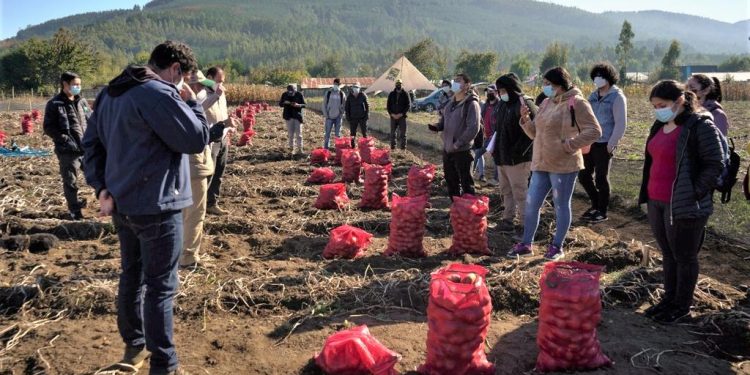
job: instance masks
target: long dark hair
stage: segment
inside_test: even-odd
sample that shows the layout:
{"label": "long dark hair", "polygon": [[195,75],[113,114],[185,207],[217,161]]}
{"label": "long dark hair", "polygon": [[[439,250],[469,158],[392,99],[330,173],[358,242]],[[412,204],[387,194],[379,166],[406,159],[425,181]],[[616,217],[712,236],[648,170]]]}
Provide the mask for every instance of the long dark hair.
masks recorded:
{"label": "long dark hair", "polygon": [[61,73],[60,82],[60,90],[62,91],[64,87],[63,83],[67,83],[69,84],[75,79],[80,77],[79,75],[73,72],[68,71]]}
{"label": "long dark hair", "polygon": [[649,96],[649,100],[653,99],[654,97],[666,100],[675,101],[684,96],[685,100],[683,107],[686,113],[695,113],[701,107],[697,100],[697,96],[692,92],[686,89],[685,85],[673,80],[663,80],[654,85]]}
{"label": "long dark hair", "polygon": [[715,77],[711,78],[706,75],[702,74],[694,74],[691,78],[695,80],[700,86],[702,91],[706,89],[706,88],[710,88],[705,98],[707,100],[714,100],[720,103],[722,102],[721,84],[719,79]]}
{"label": "long dark hair", "polygon": [[558,66],[550,69],[542,77],[553,84],[560,86],[566,91],[570,90],[573,86],[571,75],[562,67]]}

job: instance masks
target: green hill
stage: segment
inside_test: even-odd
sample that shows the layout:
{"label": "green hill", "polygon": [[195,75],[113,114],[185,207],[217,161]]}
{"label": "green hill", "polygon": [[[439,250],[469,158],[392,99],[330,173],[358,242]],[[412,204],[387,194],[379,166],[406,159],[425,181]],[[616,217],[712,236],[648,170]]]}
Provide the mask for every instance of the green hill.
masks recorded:
{"label": "green hill", "polygon": [[364,2],[333,0],[302,2],[295,0],[262,1],[258,0],[156,0],[140,8],[77,15],[49,21],[20,31],[14,40],[22,41],[36,36],[47,37],[63,26],[71,28],[92,42],[96,48],[130,61],[140,51],[149,51],[156,44],[166,39],[182,40],[190,44],[202,61],[232,60],[242,67],[279,66],[303,68],[311,63],[332,55],[340,56],[348,73],[356,73],[365,63],[374,74],[390,63],[398,52],[426,37],[431,37],[454,58],[460,50],[492,50],[500,53],[502,65],[508,64],[512,56],[522,53],[537,54],[551,41],[561,41],[580,50],[570,55],[573,62],[615,58],[613,48],[624,18],[630,20],[636,33],[635,69],[648,69],[658,62],[670,39],[680,40],[686,53],[700,53],[705,61],[717,63],[718,58],[704,57],[713,54],[744,53],[748,51],[746,24],[731,24],[681,14],[654,12],[593,14],[580,9],[533,1],[503,0],[424,0],[420,1],[392,0],[372,0]]}

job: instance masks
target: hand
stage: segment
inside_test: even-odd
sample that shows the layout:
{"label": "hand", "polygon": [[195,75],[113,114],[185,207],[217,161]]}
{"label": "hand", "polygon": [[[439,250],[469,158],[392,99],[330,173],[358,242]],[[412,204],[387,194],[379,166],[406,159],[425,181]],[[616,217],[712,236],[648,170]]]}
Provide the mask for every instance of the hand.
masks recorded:
{"label": "hand", "polygon": [[530,121],[530,110],[526,103],[522,101],[521,104],[520,112],[521,118],[521,124],[525,124]]}
{"label": "hand", "polygon": [[181,98],[185,101],[191,100],[194,101],[197,99],[195,92],[192,90],[188,84],[183,84],[180,93]]}
{"label": "hand", "polygon": [[241,120],[240,119],[235,117],[231,117],[229,122],[228,125],[225,121],[225,127],[228,126],[231,132],[235,131],[241,124]]}
{"label": "hand", "polygon": [[99,197],[100,210],[99,215],[101,217],[105,217],[110,216],[114,213],[115,209],[115,204],[113,198],[105,188],[100,192]]}
{"label": "hand", "polygon": [[224,89],[223,83],[220,83],[216,85],[215,89],[215,93],[219,95],[220,97],[225,91],[225,87]]}
{"label": "hand", "polygon": [[300,108],[301,106],[301,104],[297,103],[293,103],[292,106],[296,108]]}

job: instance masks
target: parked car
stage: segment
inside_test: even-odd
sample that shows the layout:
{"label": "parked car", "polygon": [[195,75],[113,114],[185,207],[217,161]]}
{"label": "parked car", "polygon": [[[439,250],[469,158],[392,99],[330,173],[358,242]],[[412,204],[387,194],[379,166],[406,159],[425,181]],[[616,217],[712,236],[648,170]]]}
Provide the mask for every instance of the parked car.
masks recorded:
{"label": "parked car", "polygon": [[442,93],[442,89],[436,89],[425,97],[416,99],[413,103],[413,111],[425,111],[430,113],[434,111],[438,108],[440,96]]}

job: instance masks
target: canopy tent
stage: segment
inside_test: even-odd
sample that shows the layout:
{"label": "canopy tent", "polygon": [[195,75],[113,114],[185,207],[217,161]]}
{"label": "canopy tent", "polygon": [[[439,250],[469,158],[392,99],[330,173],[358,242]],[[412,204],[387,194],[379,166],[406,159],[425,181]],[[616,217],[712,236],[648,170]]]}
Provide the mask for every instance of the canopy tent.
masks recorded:
{"label": "canopy tent", "polygon": [[408,91],[413,90],[435,90],[436,86],[429,80],[403,55],[371,85],[367,88],[366,93],[378,92],[379,91],[389,92],[394,90],[396,79],[402,79],[402,88]]}

